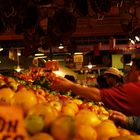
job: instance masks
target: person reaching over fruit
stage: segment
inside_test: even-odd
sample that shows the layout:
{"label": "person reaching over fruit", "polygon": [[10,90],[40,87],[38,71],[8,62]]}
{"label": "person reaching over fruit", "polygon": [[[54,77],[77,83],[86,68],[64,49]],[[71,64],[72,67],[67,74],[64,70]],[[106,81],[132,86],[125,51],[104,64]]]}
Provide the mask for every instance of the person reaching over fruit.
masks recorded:
{"label": "person reaching over fruit", "polygon": [[132,59],[132,64],[131,69],[128,74],[126,78],[130,81],[119,86],[111,88],[105,88],[101,89],[94,87],[83,86],[70,81],[69,80],[62,77],[53,77],[51,86],[52,90],[63,91],[63,92],[67,91],[71,91],[75,94],[85,98],[88,99],[99,102],[103,102],[104,105],[108,108],[114,110],[119,111],[125,114],[126,115],[140,115],[140,108],[139,110],[140,102],[140,58],[136,58]]}
{"label": "person reaching over fruit", "polygon": [[120,112],[116,111],[111,111],[110,113],[110,117],[108,117],[116,123],[116,125],[118,125],[126,129],[131,130],[137,133],[138,134],[140,134],[140,116],[127,116]]}

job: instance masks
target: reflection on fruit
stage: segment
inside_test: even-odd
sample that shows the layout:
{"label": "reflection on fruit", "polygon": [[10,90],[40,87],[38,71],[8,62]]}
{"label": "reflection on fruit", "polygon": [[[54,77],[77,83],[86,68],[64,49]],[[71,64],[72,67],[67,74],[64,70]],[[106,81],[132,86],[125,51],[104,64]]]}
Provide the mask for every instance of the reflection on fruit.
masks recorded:
{"label": "reflection on fruit", "polygon": [[12,99],[15,94],[15,92],[9,88],[1,88],[0,91],[0,103],[2,103],[11,104]]}
{"label": "reflection on fruit", "polygon": [[29,139],[31,140],[54,140],[54,138],[50,135],[47,133],[46,133],[40,132],[42,133],[38,133],[34,135]]}
{"label": "reflection on fruit", "polygon": [[96,140],[97,136],[97,134],[94,128],[89,125],[78,125],[77,127],[77,131],[76,136],[74,140]]}
{"label": "reflection on fruit", "polygon": [[51,128],[51,133],[53,137],[57,140],[71,140],[75,137],[76,131],[76,124],[74,119],[73,118],[73,117],[67,115],[64,115],[57,117],[55,121],[52,123]]}
{"label": "reflection on fruit", "polygon": [[91,112],[91,111],[87,109],[84,109],[80,110],[77,114],[75,118],[77,123],[80,125],[81,124],[85,125],[89,125],[93,127],[94,127],[100,124],[101,122],[97,116],[95,112]]}
{"label": "reflection on fruit", "polygon": [[25,127],[27,131],[29,134],[33,134],[38,133],[42,131],[44,127],[44,121],[42,117],[38,115],[33,115],[35,114],[31,115],[28,115],[25,119]]}
{"label": "reflection on fruit", "polygon": [[78,105],[80,105],[84,102],[80,99],[73,99],[73,102],[77,104]]}
{"label": "reflection on fruit", "polygon": [[117,128],[113,122],[114,121],[108,120],[104,120],[106,121],[103,121],[98,125],[95,127],[95,129],[97,133],[98,137],[97,135],[97,140],[107,140],[112,137],[119,136],[119,132],[118,132]]}

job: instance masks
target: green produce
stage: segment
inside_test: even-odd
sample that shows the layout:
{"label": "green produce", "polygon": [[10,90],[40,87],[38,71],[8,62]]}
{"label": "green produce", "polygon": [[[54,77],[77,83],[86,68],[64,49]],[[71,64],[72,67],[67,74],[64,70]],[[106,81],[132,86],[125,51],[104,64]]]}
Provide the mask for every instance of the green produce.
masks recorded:
{"label": "green produce", "polygon": [[44,121],[42,117],[38,115],[33,114],[28,116],[25,118],[25,127],[27,131],[29,134],[33,134],[38,133],[42,131],[44,127]]}

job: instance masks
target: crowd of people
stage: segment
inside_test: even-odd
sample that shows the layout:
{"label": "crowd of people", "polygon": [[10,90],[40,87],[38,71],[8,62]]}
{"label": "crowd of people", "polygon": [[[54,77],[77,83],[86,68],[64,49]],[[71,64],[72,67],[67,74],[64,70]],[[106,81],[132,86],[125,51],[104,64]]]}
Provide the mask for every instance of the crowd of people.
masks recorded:
{"label": "crowd of people", "polygon": [[[93,87],[83,86],[75,83],[65,78],[61,77],[59,77],[53,80],[52,90],[64,91],[68,91],[71,90],[75,95],[79,95],[84,98],[90,99],[90,100],[98,102],[102,102],[107,108],[114,110],[110,115],[112,119],[120,120],[122,126],[128,127],[132,129],[138,133],[140,133],[140,120],[139,122],[140,110],[139,108],[140,104],[140,58],[136,58],[132,59],[132,65],[130,70],[125,78],[125,81],[123,81],[123,76],[119,71],[115,74],[111,71],[117,71],[111,68],[104,72],[104,74],[102,78],[106,78],[104,79],[107,83],[107,87]],[[108,82],[114,79],[116,79],[116,85],[115,82]],[[108,84],[111,83],[110,85]]]}

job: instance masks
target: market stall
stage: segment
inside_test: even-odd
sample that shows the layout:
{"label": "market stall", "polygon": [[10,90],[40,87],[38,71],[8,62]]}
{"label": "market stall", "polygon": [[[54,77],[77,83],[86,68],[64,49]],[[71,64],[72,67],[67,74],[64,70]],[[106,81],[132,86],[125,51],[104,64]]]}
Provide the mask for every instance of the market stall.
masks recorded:
{"label": "market stall", "polygon": [[1,101],[0,110],[0,129],[2,133],[0,133],[0,139],[23,140],[139,140],[140,136],[136,133],[132,131],[123,128],[113,122],[109,117],[111,110],[105,107],[101,102],[99,103],[83,99],[78,96],[74,96],[70,93],[60,93],[56,91],[51,91],[51,78],[57,78],[55,74],[51,72],[47,72],[40,68],[33,68],[20,73],[14,73],[14,75],[8,76],[0,75],[0,103]]}

